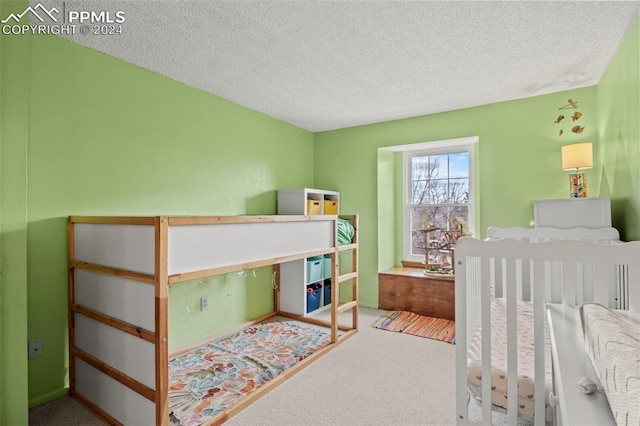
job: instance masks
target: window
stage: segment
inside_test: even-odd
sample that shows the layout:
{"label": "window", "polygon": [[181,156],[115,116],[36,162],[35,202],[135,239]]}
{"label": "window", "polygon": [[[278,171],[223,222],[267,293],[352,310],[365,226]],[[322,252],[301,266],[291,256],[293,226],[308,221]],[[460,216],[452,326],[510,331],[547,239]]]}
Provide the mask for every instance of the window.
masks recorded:
{"label": "window", "polygon": [[405,190],[403,251],[405,260],[423,261],[425,257],[425,229],[432,227],[450,230],[455,219],[464,221],[473,233],[474,217],[473,172],[474,144],[450,144],[441,142],[438,148],[409,151],[405,152]]}

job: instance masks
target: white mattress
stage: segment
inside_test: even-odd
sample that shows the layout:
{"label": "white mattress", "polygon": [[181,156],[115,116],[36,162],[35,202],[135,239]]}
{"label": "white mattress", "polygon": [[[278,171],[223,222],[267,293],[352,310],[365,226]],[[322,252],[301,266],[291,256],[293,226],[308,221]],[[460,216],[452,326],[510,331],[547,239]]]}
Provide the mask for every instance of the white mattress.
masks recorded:
{"label": "white mattress", "polygon": [[[534,416],[534,346],[533,305],[529,302],[517,301],[517,328],[518,340],[517,345],[518,361],[518,414],[531,418]],[[507,331],[506,300],[499,298],[492,301],[491,310],[491,334],[492,350],[491,354],[492,372],[492,402],[495,406],[507,408]],[[468,354],[468,378],[469,388],[476,396],[480,397],[482,380],[481,347],[482,332],[479,328],[473,337]],[[545,378],[546,390],[545,394],[546,420],[551,422],[552,416],[552,410],[548,405],[548,396],[552,389],[552,378],[550,348],[551,346],[548,327],[545,322]]]}
{"label": "white mattress", "polygon": [[613,414],[618,425],[640,425],[640,323],[630,319],[628,314],[612,310],[595,303],[587,303],[580,308],[586,348],[603,387]]}

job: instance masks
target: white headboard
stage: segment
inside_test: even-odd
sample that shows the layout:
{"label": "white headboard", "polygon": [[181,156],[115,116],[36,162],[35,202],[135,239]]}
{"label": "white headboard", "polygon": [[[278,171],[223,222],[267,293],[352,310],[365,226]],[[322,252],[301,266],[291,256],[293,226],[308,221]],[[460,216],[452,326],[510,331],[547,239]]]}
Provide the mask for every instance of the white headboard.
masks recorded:
{"label": "white headboard", "polygon": [[568,228],[577,227],[598,228],[611,226],[611,215],[610,198],[577,198],[557,199],[539,200],[534,202],[534,224],[535,228],[542,227]]}

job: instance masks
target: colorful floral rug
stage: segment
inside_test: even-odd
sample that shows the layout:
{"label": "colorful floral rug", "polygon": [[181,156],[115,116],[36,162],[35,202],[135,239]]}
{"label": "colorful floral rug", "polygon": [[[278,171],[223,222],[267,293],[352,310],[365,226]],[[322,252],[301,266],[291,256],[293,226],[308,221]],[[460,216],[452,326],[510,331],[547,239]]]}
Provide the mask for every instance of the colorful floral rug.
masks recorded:
{"label": "colorful floral rug", "polygon": [[383,330],[393,331],[443,341],[448,343],[455,344],[455,321],[445,319],[423,316],[407,311],[391,311],[371,326]]}
{"label": "colorful floral rug", "polygon": [[200,425],[226,409],[249,393],[272,379],[287,369],[329,343],[330,339],[329,335],[317,328],[301,326],[272,319],[272,320],[254,325],[234,334],[219,339],[186,352],[169,361],[169,406],[172,422],[185,426]]}

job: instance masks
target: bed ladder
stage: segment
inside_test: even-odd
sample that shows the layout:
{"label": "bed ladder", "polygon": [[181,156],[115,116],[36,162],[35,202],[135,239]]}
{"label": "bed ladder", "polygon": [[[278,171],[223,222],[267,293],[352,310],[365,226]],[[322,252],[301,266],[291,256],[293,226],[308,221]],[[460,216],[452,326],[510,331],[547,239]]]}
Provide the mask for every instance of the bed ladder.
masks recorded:
{"label": "bed ladder", "polygon": [[[337,239],[338,231],[337,227],[338,221],[335,226],[336,251],[332,256],[332,281],[338,284],[332,286],[332,300],[338,302],[340,283],[351,281],[351,301],[341,304],[332,302],[331,311],[331,342],[334,343],[349,337],[357,331],[358,325],[358,242],[359,231],[358,215],[351,215],[349,216],[340,216],[340,218],[350,220],[354,228],[354,235],[351,244],[345,245],[338,245]],[[338,337],[338,330],[339,326],[338,321],[339,314],[350,310],[352,313],[352,324],[350,329],[344,327],[347,332]],[[351,272],[339,276],[339,254],[347,251],[351,251]]]}

